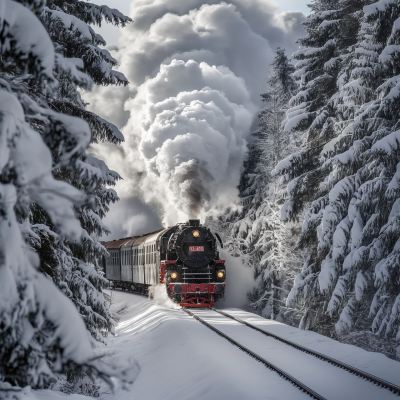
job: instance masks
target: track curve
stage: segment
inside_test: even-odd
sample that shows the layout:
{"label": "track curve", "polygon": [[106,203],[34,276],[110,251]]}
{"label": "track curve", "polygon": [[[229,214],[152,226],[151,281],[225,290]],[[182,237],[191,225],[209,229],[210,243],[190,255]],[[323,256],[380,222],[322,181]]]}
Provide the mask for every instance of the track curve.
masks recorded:
{"label": "track curve", "polygon": [[[220,336],[224,338],[237,347],[255,359],[263,364],[268,368],[278,373],[282,377],[290,381],[294,385],[298,388],[306,393],[312,398],[318,400],[326,400],[326,398],[317,393],[307,386],[280,368],[275,365],[264,358],[258,355],[251,350],[244,346],[213,326],[197,315],[185,308],[182,309],[182,310],[212,330]],[[212,310],[216,311],[215,309]]]}
{"label": "track curve", "polygon": [[369,381],[384,388],[389,390],[395,394],[400,395],[400,387],[392,383],[375,376],[338,360],[320,353],[288,340],[270,332],[268,332],[252,324],[242,320],[227,313],[223,311],[214,308],[210,308],[214,311],[220,314],[232,319],[253,329],[267,336],[271,337],[284,343],[301,351],[314,356],[320,359],[338,367],[347,371],[353,374]]}

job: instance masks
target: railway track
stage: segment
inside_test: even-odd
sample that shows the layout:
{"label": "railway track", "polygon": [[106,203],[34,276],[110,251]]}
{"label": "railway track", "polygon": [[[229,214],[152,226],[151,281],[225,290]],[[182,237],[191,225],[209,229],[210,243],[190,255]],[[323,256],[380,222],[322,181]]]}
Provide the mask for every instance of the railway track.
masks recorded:
{"label": "railway track", "polygon": [[226,339],[231,343],[255,359],[263,364],[268,368],[278,373],[282,377],[290,381],[294,385],[298,388],[306,393],[312,398],[318,400],[326,400],[326,398],[317,393],[307,386],[277,366],[268,361],[264,358],[258,355],[251,350],[244,346],[213,326],[197,315],[185,308],[182,308],[185,312],[212,330],[220,336]]}
{"label": "railway track", "polygon": [[[218,309],[211,308],[211,310],[225,317],[235,321],[252,329],[268,337],[283,343],[288,346],[317,358],[323,361],[348,372],[380,387],[388,390],[397,395],[400,395],[400,387],[392,383],[333,358],[310,349],[272,333],[264,330],[250,323]],[[191,312],[187,309],[182,309],[188,314],[231,343],[270,369],[276,372],[281,376],[289,381],[298,388],[308,394],[311,398],[325,400],[326,398],[300,381],[277,365],[269,361],[252,350],[246,347],[208,322],[196,313]]]}
{"label": "railway track", "polygon": [[218,309],[212,308],[212,310],[220,314],[232,319],[249,327],[267,336],[271,337],[284,343],[301,351],[314,356],[320,359],[345,370],[353,374],[391,391],[396,394],[400,396],[400,387],[380,378],[342,362],[331,357],[325,355],[318,352],[305,347],[286,339],[272,333],[266,331],[252,324],[242,320]]}

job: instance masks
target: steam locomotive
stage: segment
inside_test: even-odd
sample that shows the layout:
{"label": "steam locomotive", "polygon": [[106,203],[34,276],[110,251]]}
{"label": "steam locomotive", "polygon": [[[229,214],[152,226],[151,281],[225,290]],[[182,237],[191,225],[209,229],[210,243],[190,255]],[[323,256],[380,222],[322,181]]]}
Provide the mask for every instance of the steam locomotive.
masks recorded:
{"label": "steam locomotive", "polygon": [[213,306],[216,300],[224,296],[226,271],[225,260],[220,259],[217,244],[217,239],[222,249],[223,245],[219,234],[214,234],[207,228],[201,225],[199,220],[192,219],[187,222],[146,234],[102,243],[110,254],[102,260],[106,278],[115,286],[127,290],[143,293],[147,293],[152,286],[165,283],[168,296],[174,301],[185,307],[206,307]]}

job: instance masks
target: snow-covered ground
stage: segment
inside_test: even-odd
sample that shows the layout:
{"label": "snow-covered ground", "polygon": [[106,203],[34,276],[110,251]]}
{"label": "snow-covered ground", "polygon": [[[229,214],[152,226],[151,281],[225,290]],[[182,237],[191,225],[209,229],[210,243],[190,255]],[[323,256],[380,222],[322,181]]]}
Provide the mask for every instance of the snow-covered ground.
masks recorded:
{"label": "snow-covered ground", "polygon": [[[161,294],[150,300],[142,296],[119,291],[113,291],[112,309],[122,315],[114,336],[108,339],[108,345],[114,359],[135,358],[140,367],[140,372],[134,384],[125,389],[118,386],[113,394],[107,387],[102,388],[101,400],[169,400],[209,400],[220,399],[241,400],[278,399],[282,400],[295,399],[311,399],[277,374],[247,355],[169,302]],[[210,310],[195,310],[216,327],[285,370],[330,400],[357,400],[394,399],[396,395],[306,354],[296,350]],[[394,383],[400,386],[400,364],[380,354],[367,352],[354,346],[345,345],[315,333],[301,330],[236,309],[230,309],[229,312],[262,328],[328,355]],[[39,400],[83,400],[83,396],[69,396],[47,391],[38,391],[34,393]]]}

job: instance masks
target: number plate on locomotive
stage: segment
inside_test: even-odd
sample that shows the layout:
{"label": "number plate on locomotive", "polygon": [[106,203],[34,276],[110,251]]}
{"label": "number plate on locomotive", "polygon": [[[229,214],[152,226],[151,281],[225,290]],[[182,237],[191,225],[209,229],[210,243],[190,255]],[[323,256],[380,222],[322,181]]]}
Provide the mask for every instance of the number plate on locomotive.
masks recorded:
{"label": "number plate on locomotive", "polygon": [[202,246],[191,246],[190,248],[189,246],[189,251],[204,251],[204,247]]}

